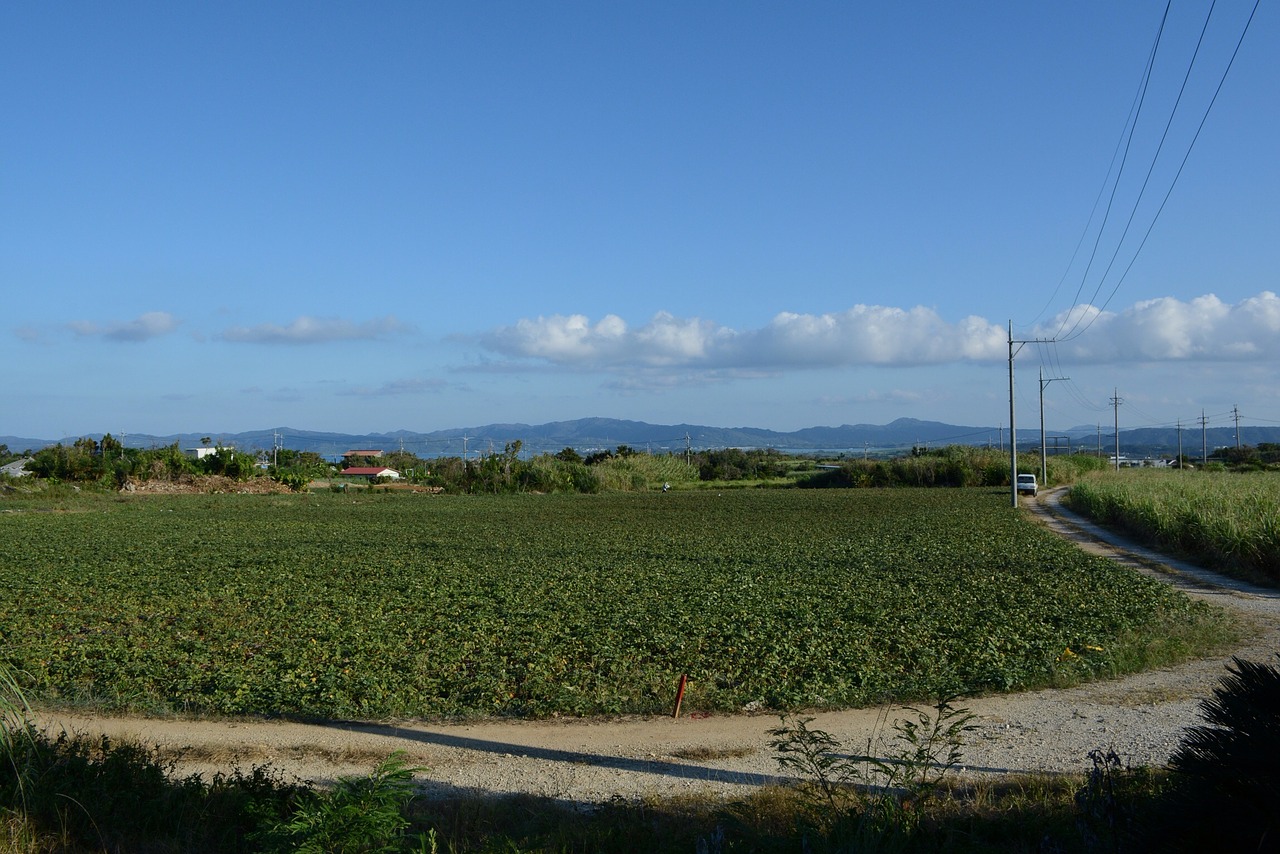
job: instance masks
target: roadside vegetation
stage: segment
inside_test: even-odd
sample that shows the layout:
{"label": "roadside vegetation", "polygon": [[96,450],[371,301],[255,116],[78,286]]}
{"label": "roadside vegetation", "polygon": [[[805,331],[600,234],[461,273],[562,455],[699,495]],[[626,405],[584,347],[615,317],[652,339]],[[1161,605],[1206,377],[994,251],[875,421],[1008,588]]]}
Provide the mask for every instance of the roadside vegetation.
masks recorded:
{"label": "roadside vegetation", "polygon": [[[1110,748],[1093,750],[1079,775],[1019,775],[995,781],[965,780],[953,774],[963,757],[969,714],[944,697],[928,708],[892,709],[895,737],[886,757],[863,757],[861,745],[843,745],[802,718],[783,718],[773,744],[780,771],[798,780],[793,786],[770,786],[732,802],[697,796],[611,802],[582,811],[547,798],[458,795],[429,799],[417,796],[413,769],[392,754],[366,777],[345,778],[328,787],[313,788],[263,767],[209,779],[175,774],[173,764],[145,746],[40,733],[6,718],[0,773],[0,851],[10,854],[166,851],[218,854],[225,852],[691,852],[1007,852],[1276,851],[1280,825],[1273,803],[1280,780],[1280,746],[1273,724],[1280,711],[1280,669],[1273,663],[1235,661],[1221,685],[1202,704],[1207,723],[1186,733],[1168,769],[1130,768]],[[9,682],[2,682],[7,708],[21,707]]]}
{"label": "roadside vegetation", "polygon": [[1166,551],[1186,556],[1211,569],[1270,586],[1280,586],[1280,472],[1247,469],[1240,471],[1212,471],[1133,469],[1095,474],[1074,484],[1067,499],[1072,508],[1100,523],[1120,529]]}

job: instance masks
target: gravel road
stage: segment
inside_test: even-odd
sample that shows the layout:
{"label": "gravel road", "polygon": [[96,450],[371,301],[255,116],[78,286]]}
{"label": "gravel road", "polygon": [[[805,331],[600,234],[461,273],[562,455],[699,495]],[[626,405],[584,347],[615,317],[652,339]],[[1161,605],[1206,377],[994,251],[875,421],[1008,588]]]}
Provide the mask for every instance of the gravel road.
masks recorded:
{"label": "gravel road", "polygon": [[[402,750],[410,763],[426,768],[419,776],[425,792],[446,795],[462,790],[542,795],[573,803],[695,792],[725,796],[780,780],[768,732],[780,722],[774,715],[702,716],[592,720],[506,721],[448,724],[412,721],[300,723],[241,719],[222,721],[84,716],[50,713],[37,716],[43,726],[87,734],[102,733],[154,745],[178,760],[179,771],[205,773],[268,764],[300,779],[321,782],[343,775],[363,775],[393,751]],[[1185,728],[1199,723],[1198,704],[1217,683],[1232,655],[1269,662],[1280,647],[1280,591],[1256,588],[1156,554],[1099,529],[1060,507],[1056,490],[1024,504],[1026,512],[1087,549],[1121,561],[1185,590],[1188,594],[1243,614],[1252,631],[1242,646],[1221,655],[1175,667],[1078,687],[970,699],[960,703],[977,715],[964,750],[964,772],[995,775],[1030,771],[1081,772],[1089,769],[1088,753],[1096,748],[1113,749],[1132,764],[1163,764],[1176,747]],[[897,711],[868,709],[816,714],[812,727],[828,731],[854,751],[890,755],[884,744]]]}

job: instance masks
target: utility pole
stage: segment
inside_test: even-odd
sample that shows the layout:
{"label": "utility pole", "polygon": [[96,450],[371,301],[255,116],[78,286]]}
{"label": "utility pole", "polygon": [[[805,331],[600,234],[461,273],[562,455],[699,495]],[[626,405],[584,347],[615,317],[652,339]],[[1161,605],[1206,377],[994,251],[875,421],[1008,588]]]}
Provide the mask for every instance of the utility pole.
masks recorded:
{"label": "utility pole", "polygon": [[1043,376],[1043,366],[1039,370],[1040,394],[1039,400],[1040,406],[1040,438],[1042,463],[1041,484],[1047,487],[1047,462],[1046,439],[1044,412],[1044,391],[1047,384],[1057,379],[1070,379],[1066,377],[1057,377],[1046,380]]}
{"label": "utility pole", "polygon": [[1111,400],[1114,410],[1115,426],[1115,470],[1119,472],[1120,464],[1120,443],[1118,425],[1118,407],[1123,401],[1118,396],[1118,388],[1115,388],[1113,397]]}
{"label": "utility pole", "polygon": [[1207,464],[1207,432],[1206,428],[1207,422],[1203,408],[1200,420],[1202,431],[1202,470]]}
{"label": "utility pole", "polygon": [[1010,433],[1010,488],[1011,504],[1015,509],[1018,505],[1017,480],[1017,444],[1014,366],[1016,353],[1027,343],[1054,343],[1056,339],[1037,339],[1015,340],[1012,331],[1012,320],[1008,324],[1008,338],[1009,354],[1008,359],[1009,381]]}
{"label": "utility pole", "polygon": [[1101,458],[1101,426],[1099,421],[1097,428],[1097,437],[1096,454],[1098,458]]}
{"label": "utility pole", "polygon": [[1178,468],[1180,471],[1183,467],[1183,457],[1182,434],[1182,427],[1180,418],[1177,423],[1178,447]]}
{"label": "utility pole", "polygon": [[1240,417],[1238,407],[1238,405],[1233,407],[1233,412],[1235,428],[1235,442],[1236,450],[1239,451],[1241,446],[1239,423]]}
{"label": "utility pole", "polygon": [[1017,489],[1016,409],[1015,404],[1015,379],[1014,364],[1015,354],[1011,320],[1009,320],[1008,328],[1009,350],[1009,400],[1011,427],[1010,460],[1010,478],[1011,500],[1013,508],[1018,507]]}
{"label": "utility pole", "polygon": [[686,449],[685,455],[686,457],[686,466],[691,466],[691,439],[687,431],[685,437]]}

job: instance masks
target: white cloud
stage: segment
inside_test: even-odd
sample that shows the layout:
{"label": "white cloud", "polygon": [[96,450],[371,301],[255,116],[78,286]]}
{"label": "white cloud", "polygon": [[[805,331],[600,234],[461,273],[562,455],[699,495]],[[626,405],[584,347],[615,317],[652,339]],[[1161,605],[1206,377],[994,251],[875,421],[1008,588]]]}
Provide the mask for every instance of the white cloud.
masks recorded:
{"label": "white cloud", "polygon": [[[606,370],[621,373],[634,388],[660,387],[660,372],[676,368],[722,379],[799,369],[862,366],[900,367],[999,362],[1008,357],[1006,327],[972,315],[951,323],[924,305],[911,308],[859,305],[843,311],[823,314],[778,313],[765,327],[737,331],[702,318],[679,318],[661,311],[644,325],[632,328],[614,314],[593,322],[583,315],[555,315],[524,320],[482,335],[480,344],[510,361],[489,365],[495,371],[525,369],[535,363],[578,370]],[[1142,301],[1120,312],[1103,312],[1089,305],[1078,306],[1031,332],[1030,338],[1059,338],[1058,353],[1062,361],[1082,364],[1120,362],[1242,361],[1280,358],[1280,298],[1268,291],[1231,306],[1212,294],[1185,301],[1170,297]]]}
{"label": "white cloud", "polygon": [[181,322],[167,312],[147,312],[133,320],[110,323],[102,326],[89,321],[74,321],[67,326],[80,337],[101,337],[109,340],[131,342],[146,341],[172,332]]}
{"label": "white cloud", "polygon": [[612,314],[593,324],[583,315],[539,317],[492,331],[480,339],[487,348],[511,358],[539,359],[561,366],[605,368],[645,368],[678,367],[707,370],[774,370],[798,367],[826,367],[856,365],[915,365],[994,360],[1005,352],[1005,330],[974,316],[949,324],[927,307],[904,309],[860,305],[843,312],[818,315],[782,313],[761,329],[738,331],[698,318],[679,318],[662,311],[644,325],[631,330],[622,319]]}
{"label": "white cloud", "polygon": [[[1231,305],[1211,294],[1184,301],[1170,297],[1141,301],[1118,313],[1101,312],[1090,306],[1078,307],[1036,330],[1035,337],[1059,337],[1058,352],[1062,359],[1083,363],[1188,361],[1192,360],[1228,362],[1275,358],[1280,355],[1280,299],[1273,292],[1264,292]],[[1081,333],[1070,334],[1078,319]]]}
{"label": "white cloud", "polygon": [[338,318],[316,318],[302,315],[286,326],[275,324],[261,324],[250,327],[232,327],[224,331],[221,336],[225,340],[238,343],[303,344],[328,343],[340,341],[373,340],[408,331],[410,327],[389,315],[383,318],[360,322],[355,322]]}

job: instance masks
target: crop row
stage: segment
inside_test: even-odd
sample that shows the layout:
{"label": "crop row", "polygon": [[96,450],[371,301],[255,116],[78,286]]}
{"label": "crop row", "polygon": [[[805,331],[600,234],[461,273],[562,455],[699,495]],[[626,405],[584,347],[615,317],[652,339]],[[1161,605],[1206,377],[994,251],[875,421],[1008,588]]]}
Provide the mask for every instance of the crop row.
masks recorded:
{"label": "crop row", "polygon": [[185,496],[92,502],[66,513],[15,512],[0,516],[0,649],[44,701],[139,709],[342,716],[647,713],[667,710],[680,673],[690,677],[689,708],[717,709],[849,706],[951,691],[1001,690],[1043,684],[1063,668],[1105,672],[1116,642],[1170,620],[1205,620],[1205,609],[1151,581],[1067,546],[1007,508],[1003,490],[784,491],[430,497],[405,495]]}

